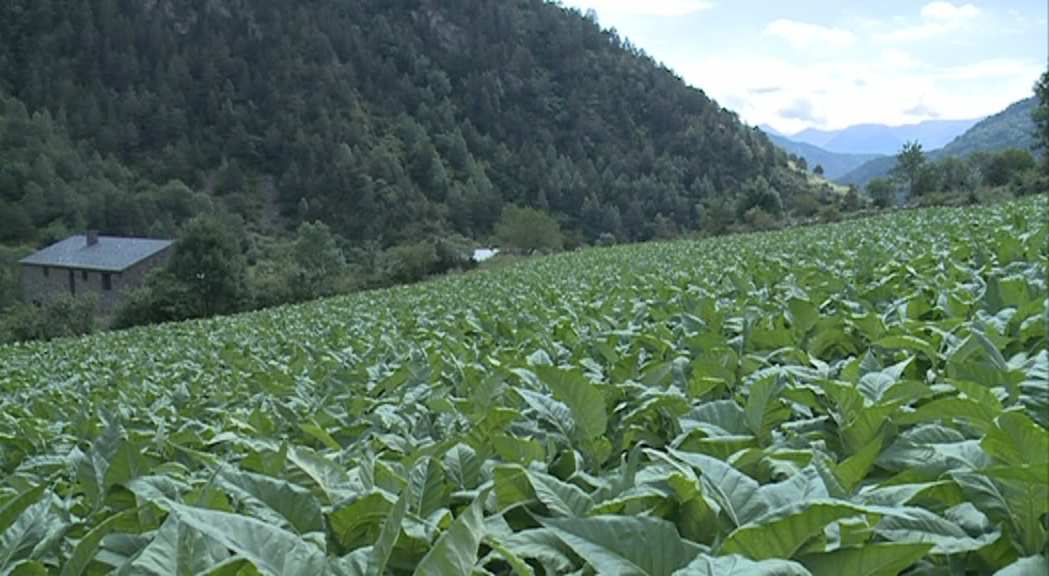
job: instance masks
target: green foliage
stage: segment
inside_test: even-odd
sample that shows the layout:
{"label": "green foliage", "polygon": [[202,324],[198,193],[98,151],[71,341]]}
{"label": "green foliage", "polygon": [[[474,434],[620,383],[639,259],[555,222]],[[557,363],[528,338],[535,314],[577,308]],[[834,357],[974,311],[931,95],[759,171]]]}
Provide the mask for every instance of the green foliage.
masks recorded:
{"label": "green foliage", "polygon": [[934,187],[926,175],[931,173],[924,170],[926,158],[920,143],[916,141],[906,142],[896,157],[896,163],[890,172],[892,178],[905,186],[907,198],[919,196],[925,193],[933,191]]}
{"label": "green foliage", "polygon": [[93,295],[76,297],[66,294],[59,294],[40,304],[17,304],[12,307],[0,328],[0,341],[15,341],[48,340],[65,337],[80,336],[90,334],[95,330],[95,311],[97,300]]}
{"label": "green foliage", "polygon": [[28,249],[21,247],[7,247],[0,244],[0,319],[4,310],[11,306],[22,302],[22,293],[20,281],[21,275],[21,265],[18,261],[30,253]]}
{"label": "green foliage", "polygon": [[1049,174],[1049,69],[1041,75],[1034,88],[1036,99],[1031,114],[1035,124],[1034,136],[1035,140],[1035,147],[1043,153],[1043,166],[1047,174]]}
{"label": "green foliage", "polygon": [[240,310],[248,299],[247,266],[237,237],[228,224],[213,218],[198,217],[185,224],[173,248],[166,270],[172,281],[181,287],[180,315],[184,318],[208,317],[218,314],[226,314]]}
{"label": "green foliage", "polygon": [[347,267],[345,258],[328,226],[321,222],[309,223],[305,222],[299,226],[293,248],[292,256],[299,272],[296,284],[302,299],[309,299],[336,294],[344,284],[343,276]]}
{"label": "green foliage", "polygon": [[[242,217],[250,230],[269,234],[319,219],[344,241],[378,241],[383,249],[454,235],[483,240],[492,233],[502,207],[509,204],[556,214],[564,230],[588,244],[607,231],[626,241],[655,237],[654,219],[661,213],[679,232],[699,229],[692,207],[709,195],[727,195],[740,183],[787,165],[786,156],[767,139],[612,31],[579,13],[548,2],[491,3],[481,0],[439,2],[427,8],[427,17],[399,3],[323,0],[302,6],[269,0],[219,9],[207,3],[99,5],[69,6],[61,0],[8,0],[0,10],[0,92],[14,95],[16,134],[38,135],[20,128],[23,122],[39,128],[56,146],[57,154],[5,141],[0,130],[0,155],[12,161],[13,182],[0,181],[0,199],[23,210],[0,210],[11,226],[0,226],[8,235],[27,235],[26,218],[37,232],[57,218],[71,231],[89,224],[104,231],[144,233],[167,216],[157,208],[152,189],[176,179],[211,197],[217,211]],[[619,211],[621,229],[600,228],[586,216],[604,214],[611,225]]]}
{"label": "green foliage", "polygon": [[744,186],[736,211],[742,216],[752,209],[757,208],[774,217],[779,216],[783,210],[783,201],[778,191],[772,187],[764,177],[758,177]]}
{"label": "green foliage", "polygon": [[895,204],[895,188],[890,180],[883,178],[875,178],[867,183],[866,188],[867,193],[871,198],[875,206],[879,208],[887,208]]}
{"label": "green foliage", "polygon": [[1049,546],[1049,336],[1046,331],[1046,196],[992,206],[904,211],[846,223],[700,240],[607,247],[526,260],[502,269],[227,317],[0,348],[0,572],[22,573],[503,574],[990,574],[1042,569]]}
{"label": "green foliage", "polygon": [[503,211],[495,230],[495,237],[501,247],[505,249],[525,253],[540,252],[549,253],[558,251],[563,248],[563,240],[559,223],[548,215],[531,208],[523,208],[515,206],[507,206]]}
{"label": "green foliage", "polygon": [[[142,286],[132,292],[120,305],[113,321],[113,327],[118,328],[234,313],[246,309],[251,302],[248,268],[234,224],[211,217],[198,216],[186,223],[172,249],[167,265],[150,272]],[[286,286],[274,287],[263,282],[261,285],[272,291],[266,295],[271,298],[291,296],[292,292],[279,292]]]}

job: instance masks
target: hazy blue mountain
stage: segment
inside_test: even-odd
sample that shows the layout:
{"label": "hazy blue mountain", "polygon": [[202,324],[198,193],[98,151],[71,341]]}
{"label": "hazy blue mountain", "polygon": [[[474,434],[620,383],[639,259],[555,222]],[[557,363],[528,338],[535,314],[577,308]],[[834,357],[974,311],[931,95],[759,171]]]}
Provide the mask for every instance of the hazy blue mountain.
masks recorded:
{"label": "hazy blue mountain", "polygon": [[811,128],[787,137],[792,140],[818,146],[830,152],[853,154],[867,154],[882,155],[895,154],[908,141],[917,140],[927,149],[934,149],[942,147],[977,123],[979,119],[969,120],[935,120],[900,126],[890,126],[879,124],[860,124],[840,130],[823,130]]}
{"label": "hazy blue mountain", "polygon": [[788,152],[805,158],[810,170],[814,169],[816,165],[821,165],[824,170],[824,176],[832,180],[844,175],[868,161],[881,156],[870,154],[846,154],[832,152],[811,144],[794,141],[780,134],[769,131],[766,126],[761,128],[766,131],[771,141]]}
{"label": "hazy blue mountain", "polygon": [[[1034,142],[1034,123],[1031,115],[1036,99],[1032,97],[1012,104],[1004,110],[980,121],[939,149],[923,145],[931,161],[950,156],[966,157],[977,151],[994,151],[1013,146],[1030,149]],[[887,176],[895,162],[894,155],[869,161],[835,180],[840,183],[864,186],[871,178]]]}

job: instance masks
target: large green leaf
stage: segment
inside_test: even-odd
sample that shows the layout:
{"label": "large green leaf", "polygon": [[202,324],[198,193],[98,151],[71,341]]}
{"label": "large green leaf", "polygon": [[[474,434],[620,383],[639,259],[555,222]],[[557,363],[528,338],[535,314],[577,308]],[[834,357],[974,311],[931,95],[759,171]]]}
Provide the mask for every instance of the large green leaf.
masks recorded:
{"label": "large green leaf", "polygon": [[781,376],[774,375],[757,380],[751,384],[745,408],[745,419],[749,430],[756,436],[766,442],[770,441],[773,429],[790,418],[791,410],[780,398],[780,394],[785,386],[785,382]]}
{"label": "large green leaf", "polygon": [[883,518],[874,528],[874,532],[887,540],[894,542],[921,543],[931,543],[934,547],[929,551],[933,554],[950,555],[976,551],[998,538],[998,533],[990,532],[974,537],[956,523],[941,517],[927,510],[919,508],[910,508],[904,514],[890,515]]}
{"label": "large green leaf", "polygon": [[230,559],[230,555],[223,543],[207,536],[180,521],[175,515],[169,515],[148,544],[131,562],[122,568],[121,574],[139,574],[152,576],[185,575],[196,574],[213,569]]}
{"label": "large green leaf", "polygon": [[56,544],[67,526],[55,511],[55,497],[50,494],[25,508],[19,516],[0,535],[0,574],[21,561],[38,559]]}
{"label": "large green leaf", "polygon": [[861,547],[851,548],[841,548],[828,552],[803,556],[798,560],[814,574],[861,576],[898,576],[920,559],[934,546],[930,543],[868,543]]}
{"label": "large green leaf", "polygon": [[1000,412],[995,406],[986,404],[973,399],[956,397],[940,398],[924,404],[915,411],[899,415],[894,418],[895,422],[900,425],[910,425],[925,422],[932,422],[954,418],[965,418],[974,427],[982,431],[988,430]]}
{"label": "large green leaf", "polygon": [[594,516],[586,518],[540,519],[541,523],[559,537],[600,574],[643,575],[654,575],[669,574],[685,566],[699,551],[697,546],[681,538],[673,524],[661,519],[648,517]]}
{"label": "large green leaf", "polygon": [[443,457],[444,467],[451,481],[460,489],[471,489],[476,487],[480,481],[482,459],[472,447],[460,442],[448,450]]}
{"label": "large green leaf", "polygon": [[80,539],[68,560],[62,568],[62,576],[80,576],[88,566],[96,553],[103,538],[110,533],[119,529],[123,524],[137,519],[139,509],[130,509],[110,516],[96,526]]}
{"label": "large green leaf", "polygon": [[566,404],[571,411],[575,422],[583,431],[588,439],[594,439],[605,433],[608,420],[604,396],[599,389],[586,378],[580,371],[549,366],[535,366],[535,373],[539,380],[548,387],[556,398]]}
{"label": "large green leaf", "polygon": [[775,559],[756,561],[738,555],[716,556],[710,556],[706,554],[701,554],[685,567],[675,572],[673,576],[720,576],[724,575],[741,576],[813,576],[811,572],[803,565],[789,560]]}
{"label": "large green leaf", "polygon": [[[331,529],[336,541],[345,548],[350,548],[362,545],[370,539],[368,535],[376,530],[377,526],[390,514],[393,504],[385,493],[378,491],[356,498],[335,508],[328,516]],[[411,491],[406,489],[402,494],[402,500],[405,494],[411,496]]]}
{"label": "large green leaf", "polygon": [[403,520],[407,510],[411,492],[406,488],[385,518],[382,530],[373,548],[367,564],[367,574],[384,574],[387,562],[401,532]]}
{"label": "large green leaf", "polygon": [[[705,455],[671,450],[670,454],[678,460],[692,466],[701,473],[701,481],[704,493],[721,507],[722,511],[728,516],[734,526],[742,526],[769,512],[769,505],[760,494],[758,482],[721,460]],[[653,456],[659,453],[648,452]]]}
{"label": "large green leaf", "polygon": [[718,555],[739,554],[755,560],[778,558],[791,558],[807,541],[823,531],[834,521],[864,513],[864,509],[842,502],[825,501],[809,503],[798,507],[796,511],[784,513],[777,518],[756,524],[748,524],[736,529],[727,536],[718,549]]}
{"label": "large green leaf", "polygon": [[[768,516],[775,516],[779,510],[794,507],[802,503],[818,500],[826,500],[830,498],[826,485],[814,466],[810,465],[781,482],[767,484],[760,487],[758,491],[759,497],[769,504]],[[751,521],[760,522],[760,518]]]}
{"label": "large green leaf", "polygon": [[170,501],[167,506],[173,515],[183,524],[207,536],[230,550],[247,558],[264,574],[291,576],[328,574],[329,570],[323,551],[294,534],[256,519],[229,513],[185,506]]}
{"label": "large green leaf", "polygon": [[324,503],[330,504],[348,497],[357,492],[361,487],[354,485],[344,468],[321,455],[301,447],[291,447],[287,452],[287,459],[294,473],[289,475],[289,479],[294,480],[304,475],[315,488],[317,495],[324,497]]}
{"label": "large green leaf", "polygon": [[485,528],[483,520],[483,503],[487,496],[487,490],[481,493],[437,540],[433,547],[421,561],[415,571],[415,575],[424,576],[431,575],[438,576],[446,574],[469,574],[477,560],[478,547],[485,534]]}
{"label": "large green leaf", "polygon": [[0,506],[0,534],[6,532],[26,509],[40,500],[46,489],[45,485],[41,484],[31,488],[27,489],[3,502]]}
{"label": "large green leaf", "polygon": [[546,528],[525,529],[502,538],[502,544],[513,553],[520,557],[537,561],[550,573],[559,574],[572,571],[574,554],[569,546],[562,541],[554,531]]}
{"label": "large green leaf", "polygon": [[999,415],[995,422],[996,426],[988,431],[981,442],[981,446],[993,458],[1008,465],[1018,466],[1028,464],[1042,466],[1049,466],[1049,431],[1032,421],[1030,417],[1020,412],[1009,412]]}
{"label": "large green leaf", "polygon": [[1049,559],[1044,555],[1038,555],[1023,558],[995,572],[993,576],[1041,576],[1049,572]]}
{"label": "large green leaf", "polygon": [[431,457],[421,459],[413,466],[409,475],[409,484],[406,488],[412,496],[409,509],[425,519],[439,510],[448,506],[450,490],[445,480],[445,473],[440,460]]}
{"label": "large green leaf", "polygon": [[106,491],[113,485],[131,480],[150,473],[150,466],[148,461],[140,452],[138,448],[123,438],[118,444],[115,452],[105,468],[104,479],[104,484]]}
{"label": "large green leaf", "polygon": [[320,506],[316,499],[305,489],[282,480],[226,467],[222,469],[219,475],[221,485],[227,492],[244,506],[249,514],[259,519],[284,528],[291,528],[300,534],[324,530],[324,520]]}
{"label": "large green leaf", "polygon": [[882,447],[881,439],[875,439],[833,468],[834,474],[846,492],[851,493],[863,480],[867,475],[880,452]]}
{"label": "large green leaf", "polygon": [[590,496],[577,486],[564,482],[553,476],[528,469],[527,475],[538,499],[555,515],[564,517],[583,516],[593,507],[594,503]]}

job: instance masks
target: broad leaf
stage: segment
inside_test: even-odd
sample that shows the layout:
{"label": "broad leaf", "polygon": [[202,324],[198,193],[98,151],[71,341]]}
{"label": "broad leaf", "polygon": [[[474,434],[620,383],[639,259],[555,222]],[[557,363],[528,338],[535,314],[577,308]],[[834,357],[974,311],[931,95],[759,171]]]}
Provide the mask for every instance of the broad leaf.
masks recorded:
{"label": "broad leaf", "polygon": [[292,533],[273,526],[256,519],[223,512],[190,507],[171,502],[167,505],[174,516],[182,523],[209,537],[234,552],[248,558],[262,573],[287,576],[328,574],[328,567],[323,551]]}
{"label": "broad leaf", "polygon": [[921,559],[934,545],[928,543],[869,543],[857,548],[841,548],[828,552],[804,556],[798,560],[814,574],[861,576],[897,576]]}
{"label": "broad leaf", "polygon": [[220,474],[221,484],[228,493],[243,504],[251,515],[259,519],[278,526],[292,528],[300,534],[324,530],[324,519],[318,502],[307,490],[282,480],[225,467]]}
{"label": "broad leaf", "polygon": [[477,559],[477,550],[485,534],[485,528],[483,520],[483,503],[487,496],[487,491],[483,491],[437,540],[433,547],[420,562],[414,573],[420,576],[452,574],[470,574]]}
{"label": "broad leaf", "polygon": [[748,524],[735,530],[727,536],[718,549],[719,554],[739,554],[755,560],[778,558],[791,558],[811,538],[822,532],[830,523],[843,518],[863,513],[862,509],[845,503],[829,502],[813,502],[794,512],[784,514],[776,519],[756,524]]}
{"label": "broad leaf", "polygon": [[540,519],[541,523],[553,532],[585,560],[593,569],[602,574],[639,575],[656,575],[669,574],[685,566],[698,552],[697,547],[681,538],[673,524],[661,519],[646,517],[594,516],[586,518]]}
{"label": "broad leaf", "polygon": [[725,575],[740,576],[814,576],[804,565],[789,560],[773,559],[754,561],[740,555],[710,556],[706,554],[701,554],[681,570],[674,572],[673,576],[721,576]]}

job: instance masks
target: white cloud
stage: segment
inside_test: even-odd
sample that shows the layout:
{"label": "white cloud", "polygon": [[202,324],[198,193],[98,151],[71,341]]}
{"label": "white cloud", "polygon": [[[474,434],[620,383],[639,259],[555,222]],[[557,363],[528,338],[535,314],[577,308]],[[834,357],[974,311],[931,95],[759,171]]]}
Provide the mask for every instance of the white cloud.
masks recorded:
{"label": "white cloud", "polygon": [[564,5],[578,8],[584,12],[588,9],[593,9],[597,14],[599,19],[606,15],[611,17],[632,16],[680,17],[712,8],[712,3],[704,0],[649,0],[645,1],[629,0],[566,0]]}
{"label": "white cloud", "polygon": [[763,35],[781,37],[795,47],[805,49],[816,47],[835,48],[841,48],[855,43],[856,38],[851,32],[839,28],[822,26],[815,24],[784,19],[779,19],[769,23],[763,31]]}
{"label": "white cloud", "polygon": [[[979,15],[979,10],[974,4],[955,5],[949,2],[941,1],[935,1],[922,6],[920,13],[925,22],[904,27],[874,36],[873,41],[891,43],[919,40],[941,35],[963,28],[966,21]],[[898,17],[897,20],[906,20]]]}
{"label": "white cloud", "polygon": [[966,19],[976,17],[980,12],[978,8],[972,4],[966,4],[958,6],[946,1],[934,1],[923,6],[920,13],[923,17],[942,20],[951,20]]}
{"label": "white cloud", "polygon": [[934,22],[916,26],[909,26],[874,36],[875,42],[882,42],[891,43],[922,39],[944,34],[950,31],[952,27],[942,23]]}
{"label": "white cloud", "polygon": [[945,70],[938,75],[941,79],[953,81],[968,81],[1024,77],[1037,77],[1044,68],[1034,62],[1014,59],[999,58],[986,60]]}
{"label": "white cloud", "polygon": [[920,67],[924,64],[907,52],[896,48],[890,48],[881,51],[881,62],[892,69],[897,70],[907,70]]}
{"label": "white cloud", "polygon": [[[668,63],[687,81],[701,88],[720,103],[735,110],[743,120],[753,125],[767,123],[787,135],[811,126],[829,129],[837,129],[860,123],[906,124],[934,118],[963,119],[994,113],[1029,94],[1038,71],[1032,62],[995,59],[957,68],[937,68],[902,50],[889,47],[873,58],[843,58],[824,62],[798,63],[782,58],[770,58],[757,55],[695,58],[682,57]],[[773,85],[778,90],[762,90]],[[994,78],[989,84],[984,78]]]}

